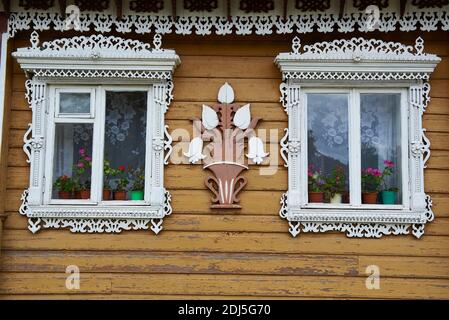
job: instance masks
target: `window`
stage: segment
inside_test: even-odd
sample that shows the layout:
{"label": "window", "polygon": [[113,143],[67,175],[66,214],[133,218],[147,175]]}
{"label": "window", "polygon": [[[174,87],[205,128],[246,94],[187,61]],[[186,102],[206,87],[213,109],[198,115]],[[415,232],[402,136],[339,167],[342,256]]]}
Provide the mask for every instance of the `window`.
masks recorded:
{"label": "window", "polygon": [[303,195],[304,207],[362,207],[402,209],[402,204],[408,201],[406,190],[403,186],[407,184],[408,175],[400,174],[408,171],[407,157],[402,155],[401,145],[406,145],[408,140],[402,141],[402,137],[407,138],[407,122],[400,119],[408,117],[405,108],[407,97],[404,89],[338,89],[312,89],[304,88],[302,92],[302,114],[304,114],[303,136],[308,138],[304,140],[307,152],[303,154],[307,172],[302,173],[308,177],[303,189],[308,191]]}
{"label": "window", "polygon": [[285,135],[281,140],[281,154],[288,167],[288,191],[282,196],[280,216],[288,220],[290,233],[295,237],[301,232],[318,232],[337,231],[344,232],[349,237],[380,237],[386,235],[412,234],[418,238],[422,236],[425,224],[434,218],[431,208],[432,203],[424,188],[424,168],[430,154],[429,142],[422,127],[422,116],[429,100],[429,76],[440,59],[435,55],[423,53],[424,46],[422,39],[418,38],[414,47],[397,43],[359,38],[318,43],[302,47],[298,37],[293,40],[292,52],[279,54],[275,61],[284,76],[280,87],[282,104],[288,115],[288,127]]}
{"label": "window", "polygon": [[39,47],[38,34],[34,31],[31,38],[32,47],[18,49],[13,55],[30,78],[26,83],[26,96],[33,112],[32,122],[24,137],[24,149],[30,164],[30,186],[24,191],[20,213],[28,217],[29,230],[34,233],[43,228],[68,228],[73,232],[120,232],[124,230],[150,229],[157,234],[161,231],[163,218],[171,213],[170,196],[163,183],[164,166],[171,151],[171,139],[165,124],[164,115],[172,98],[173,84],[171,80],[173,72],[180,60],[174,51],[161,49],[160,35],[155,35],[153,46],[137,41],[99,35],[83,36],[45,42]]}
{"label": "window", "polygon": [[151,173],[151,148],[146,149],[147,136],[151,138],[151,128],[146,125],[151,122],[148,106],[152,104],[152,87],[144,86],[129,87],[125,85],[112,87],[99,86],[91,87],[56,87],[50,85],[50,113],[55,117],[49,117],[48,137],[54,137],[54,141],[49,140],[47,158],[51,164],[45,177],[49,176],[45,204],[65,204],[72,203],[122,205],[150,204],[150,184],[145,184],[147,172]]}

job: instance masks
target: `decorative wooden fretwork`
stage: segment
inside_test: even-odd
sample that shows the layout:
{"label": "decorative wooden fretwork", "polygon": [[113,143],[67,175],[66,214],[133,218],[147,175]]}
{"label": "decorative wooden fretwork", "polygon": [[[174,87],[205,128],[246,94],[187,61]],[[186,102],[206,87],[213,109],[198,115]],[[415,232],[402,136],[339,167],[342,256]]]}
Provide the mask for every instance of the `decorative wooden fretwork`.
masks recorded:
{"label": "decorative wooden fretwork", "polygon": [[373,5],[375,5],[379,7],[379,9],[387,8],[389,5],[388,0],[354,0],[353,2],[353,6],[358,9],[361,10],[365,10],[368,6]]}
{"label": "decorative wooden fretwork", "polygon": [[19,2],[19,6],[24,8],[26,10],[33,9],[42,10],[46,10],[53,6],[54,2],[54,0],[20,0]]}
{"label": "decorative wooden fretwork", "polygon": [[218,0],[184,0],[184,8],[190,11],[190,12],[201,11],[205,11],[210,12],[218,8]]}
{"label": "decorative wooden fretwork", "polygon": [[274,9],[274,1],[270,0],[260,0],[262,1],[256,0],[243,0],[241,1],[240,2],[240,10],[244,11],[246,13],[253,13],[268,12]]}
{"label": "decorative wooden fretwork", "polygon": [[129,6],[130,10],[132,10],[136,12],[145,12],[149,13],[151,12],[156,13],[163,9],[164,7],[164,1],[162,0],[134,0],[130,2]]}
{"label": "decorative wooden fretwork", "polygon": [[295,7],[297,9],[303,11],[324,11],[330,8],[330,0],[296,0]]}
{"label": "decorative wooden fretwork", "polygon": [[441,8],[446,5],[449,5],[449,0],[412,0],[412,4],[415,6],[416,6],[421,9],[424,8],[432,8],[436,7]]}
{"label": "decorative wooden fretwork", "polygon": [[109,0],[101,0],[97,1],[87,0],[75,0],[75,5],[79,7],[80,11],[103,11],[109,8]]}

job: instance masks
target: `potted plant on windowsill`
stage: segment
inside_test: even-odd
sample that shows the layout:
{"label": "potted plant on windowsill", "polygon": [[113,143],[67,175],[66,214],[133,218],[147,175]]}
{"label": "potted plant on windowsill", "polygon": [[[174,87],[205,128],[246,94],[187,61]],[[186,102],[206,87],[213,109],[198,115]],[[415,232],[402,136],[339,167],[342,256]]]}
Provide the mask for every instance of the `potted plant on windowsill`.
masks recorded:
{"label": "potted plant on windowsill", "polygon": [[75,179],[74,177],[75,183],[75,194],[77,199],[90,199],[90,183],[88,179],[83,183],[81,182],[83,174],[89,169],[91,168],[92,162],[92,158],[86,154],[86,148],[79,148],[79,158],[78,162],[74,167]]}
{"label": "potted plant on windowsill", "polygon": [[125,174],[126,169],[125,166],[119,166],[116,172],[119,177],[118,181],[117,181],[115,190],[113,192],[113,199],[116,200],[126,200],[126,196],[127,192],[126,193],[126,188],[129,183],[129,181],[126,177],[126,172]]}
{"label": "potted plant on windowsill", "polygon": [[383,185],[383,189],[381,192],[382,203],[385,204],[395,204],[396,202],[396,193],[398,192],[398,188],[390,186],[387,186],[386,179],[386,177],[391,176],[393,173],[394,164],[393,162],[389,160],[385,160],[384,163],[385,167],[382,174]]}
{"label": "potted plant on windowsill", "polygon": [[376,204],[380,185],[382,181],[382,172],[377,168],[372,168],[370,167],[362,170],[362,178],[361,176],[362,184],[362,203],[367,204]]}
{"label": "potted plant on windowsill", "polygon": [[136,168],[138,169],[130,170],[133,177],[133,180],[130,195],[131,200],[144,200],[144,192],[145,176],[143,170],[140,168]]}
{"label": "potted plant on windowsill", "polygon": [[333,169],[331,174],[326,178],[326,191],[329,195],[330,203],[337,204],[342,203],[343,195],[345,191],[346,179],[344,169],[342,166],[338,166]]}
{"label": "potted plant on windowsill", "polygon": [[58,190],[58,198],[61,199],[70,199],[72,198],[72,194],[74,190],[75,184],[73,178],[66,176],[68,175],[64,175],[57,178],[53,185],[56,190]]}
{"label": "potted plant on windowsill", "polygon": [[111,178],[117,175],[116,170],[111,167],[110,164],[109,160],[104,159],[103,172],[103,199],[104,201],[111,200],[112,191],[111,184]]}
{"label": "potted plant on windowsill", "polygon": [[324,201],[324,197],[325,181],[323,180],[321,172],[318,170],[314,171],[313,169],[313,165],[309,165],[308,172],[308,198],[309,202],[314,203],[321,203]]}

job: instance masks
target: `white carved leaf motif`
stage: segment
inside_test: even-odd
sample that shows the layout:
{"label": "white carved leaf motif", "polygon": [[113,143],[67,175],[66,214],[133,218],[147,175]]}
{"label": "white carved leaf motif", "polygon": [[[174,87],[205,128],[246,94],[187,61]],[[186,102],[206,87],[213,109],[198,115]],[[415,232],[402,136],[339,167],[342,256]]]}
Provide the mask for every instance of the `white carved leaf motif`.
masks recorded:
{"label": "white carved leaf motif", "polygon": [[205,158],[205,156],[202,152],[203,146],[203,142],[201,138],[200,137],[196,137],[190,142],[189,147],[188,153],[184,153],[185,156],[189,158],[189,162],[191,163],[195,163],[200,160]]}
{"label": "white carved leaf motif", "polygon": [[218,125],[219,121],[217,113],[210,107],[206,105],[203,105],[202,116],[202,121],[203,125],[207,130],[211,130],[213,129]]}
{"label": "white carved leaf motif", "polygon": [[225,83],[219,90],[218,95],[218,100],[220,103],[229,104],[233,102],[234,100],[234,91],[232,87],[226,82]]}
{"label": "white carved leaf motif", "polygon": [[233,119],[234,125],[239,128],[243,130],[247,129],[249,126],[251,119],[250,108],[250,104],[247,104],[237,110]]}
{"label": "white carved leaf motif", "polygon": [[252,161],[258,165],[262,163],[264,158],[269,154],[264,151],[264,146],[263,142],[260,138],[252,136],[249,140],[249,151],[247,155],[246,156]]}

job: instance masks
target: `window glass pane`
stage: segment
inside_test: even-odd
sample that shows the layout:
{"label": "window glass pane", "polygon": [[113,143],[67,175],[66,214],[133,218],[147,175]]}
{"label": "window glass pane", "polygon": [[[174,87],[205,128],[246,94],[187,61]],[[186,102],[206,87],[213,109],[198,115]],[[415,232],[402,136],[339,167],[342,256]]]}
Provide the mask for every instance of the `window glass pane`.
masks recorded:
{"label": "window glass pane", "polygon": [[[361,94],[361,156],[362,178],[362,193],[381,191],[374,203],[393,204],[400,204],[402,198],[401,191],[401,134],[400,111],[400,94]],[[367,198],[363,203],[370,203]]]}
{"label": "window glass pane", "polygon": [[55,147],[53,171],[53,184],[52,199],[89,199],[91,186],[91,173],[93,124],[77,124],[67,123],[61,124],[59,123],[55,125]]}
{"label": "window glass pane", "polygon": [[108,91],[106,95],[105,143],[104,150],[104,185],[103,200],[143,200],[145,164],[146,130],[147,102],[147,92],[116,92]]}
{"label": "window glass pane", "polygon": [[77,114],[90,113],[90,93],[81,93],[65,92],[61,92],[59,96],[59,102],[60,106],[59,107],[60,113],[73,114]]}
{"label": "window glass pane", "polygon": [[349,186],[348,182],[349,176],[349,154],[348,131],[348,94],[307,94],[308,144],[308,170],[309,202],[318,202],[349,203]]}

